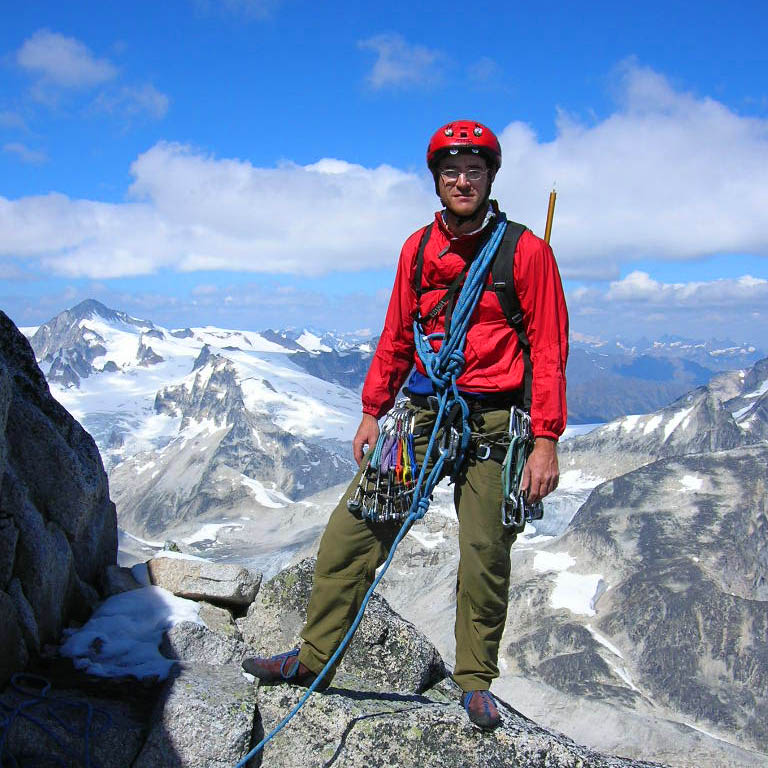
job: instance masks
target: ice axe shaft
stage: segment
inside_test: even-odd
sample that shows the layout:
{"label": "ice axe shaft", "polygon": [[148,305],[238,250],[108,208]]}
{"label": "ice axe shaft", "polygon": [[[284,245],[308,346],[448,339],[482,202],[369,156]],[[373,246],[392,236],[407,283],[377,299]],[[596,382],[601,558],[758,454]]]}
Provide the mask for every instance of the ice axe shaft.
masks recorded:
{"label": "ice axe shaft", "polygon": [[549,245],[550,239],[555,207],[556,195],[556,191],[554,187],[550,193],[545,228],[544,239]]}

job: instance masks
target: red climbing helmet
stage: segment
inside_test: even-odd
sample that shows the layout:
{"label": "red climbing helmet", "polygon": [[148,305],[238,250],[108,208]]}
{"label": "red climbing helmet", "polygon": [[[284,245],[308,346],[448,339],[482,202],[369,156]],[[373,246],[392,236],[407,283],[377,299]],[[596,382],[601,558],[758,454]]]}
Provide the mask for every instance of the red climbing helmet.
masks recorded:
{"label": "red climbing helmet", "polygon": [[464,150],[469,150],[484,156],[487,162],[498,170],[501,165],[501,148],[497,137],[488,127],[479,122],[467,120],[456,120],[448,123],[437,130],[433,135],[429,143],[427,151],[427,165],[434,174],[437,164],[445,153],[454,149],[454,153]]}

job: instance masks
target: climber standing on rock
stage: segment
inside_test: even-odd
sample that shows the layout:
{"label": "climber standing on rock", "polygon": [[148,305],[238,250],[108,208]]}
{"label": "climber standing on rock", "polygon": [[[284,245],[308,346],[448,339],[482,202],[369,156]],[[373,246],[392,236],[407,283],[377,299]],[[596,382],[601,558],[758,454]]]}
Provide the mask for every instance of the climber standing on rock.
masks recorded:
{"label": "climber standing on rock", "polygon": [[[301,648],[269,658],[246,658],[243,667],[264,682],[311,686],[352,624],[379,565],[384,562],[400,528],[399,498],[407,498],[409,478],[425,459],[429,435],[439,411],[433,381],[418,352],[419,343],[446,344],[457,299],[473,261],[506,219],[489,192],[502,161],[499,140],[489,128],[475,121],[458,120],[441,127],[428,142],[427,163],[443,206],[432,223],[411,235],[403,246],[383,330],[362,391],[363,417],[352,444],[360,471],[332,514],[321,541]],[[457,388],[468,407],[471,440],[460,464],[452,468],[460,554],[456,593],[456,661],[453,677],[464,693],[462,701],[471,721],[480,728],[493,729],[501,723],[497,705],[488,688],[498,675],[498,650],[506,619],[510,573],[510,548],[521,528],[504,519],[502,464],[510,437],[510,408],[528,411],[532,444],[519,486],[529,506],[551,493],[558,485],[557,441],[566,425],[565,369],[568,350],[568,316],[558,269],[550,246],[524,227],[508,223],[504,236],[510,256],[501,279],[495,266],[469,319]],[[441,446],[447,455],[460,432],[444,424]],[[380,440],[379,419],[389,412],[383,428],[392,432],[392,441]],[[406,401],[393,404],[407,378]],[[366,480],[377,467],[375,488]],[[317,687],[328,687],[333,671]],[[424,337],[414,337],[414,320]],[[433,450],[426,465],[437,460]]]}

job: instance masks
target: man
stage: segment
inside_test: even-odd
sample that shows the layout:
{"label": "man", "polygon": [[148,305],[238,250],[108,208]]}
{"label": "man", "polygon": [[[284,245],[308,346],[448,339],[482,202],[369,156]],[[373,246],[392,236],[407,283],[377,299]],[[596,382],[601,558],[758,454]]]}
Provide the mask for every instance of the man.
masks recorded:
{"label": "man", "polygon": [[[455,121],[440,128],[428,143],[427,162],[444,209],[436,214],[434,224],[411,235],[403,246],[385,323],[362,393],[363,416],[353,442],[354,457],[362,468],[330,518],[320,546],[301,649],[269,658],[246,659],[244,668],[264,681],[311,685],[348,630],[379,565],[385,560],[400,523],[367,521],[349,510],[347,503],[365,468],[364,448],[375,446],[379,433],[378,421],[390,408],[415,363],[406,389],[421,437],[415,440],[416,459],[421,463],[436,414],[430,409],[432,386],[415,352],[412,320],[420,317],[426,334],[443,332],[455,295],[449,289],[486,242],[500,212],[490,197],[491,187],[502,160],[498,139],[486,126],[472,121]],[[465,693],[462,699],[470,720],[481,728],[494,728],[501,722],[495,700],[488,689],[498,674],[498,648],[506,618],[510,569],[509,551],[516,535],[501,523],[502,488],[500,464],[475,450],[460,473],[455,486],[455,501],[459,522],[460,561],[457,578],[456,659],[453,678]],[[565,368],[568,350],[568,317],[558,271],[551,248],[527,229],[519,238],[514,255],[514,282],[529,343],[532,372],[530,416],[535,443],[524,469],[522,487],[531,504],[553,491],[558,483],[557,441],[566,423]],[[472,316],[464,352],[467,363],[457,383],[470,406],[473,437],[487,445],[504,443],[511,405],[521,406],[526,366],[517,332],[508,324],[495,291],[484,291]]]}

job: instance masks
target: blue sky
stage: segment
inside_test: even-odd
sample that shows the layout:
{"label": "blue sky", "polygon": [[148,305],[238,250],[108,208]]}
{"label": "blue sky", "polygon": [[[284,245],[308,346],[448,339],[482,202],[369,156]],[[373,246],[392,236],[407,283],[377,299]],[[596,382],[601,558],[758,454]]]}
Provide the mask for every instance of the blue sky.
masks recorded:
{"label": "blue sky", "polygon": [[210,324],[247,328],[305,325],[346,330],[380,327],[400,245],[438,207],[424,163],[426,141],[439,124],[459,116],[480,119],[500,133],[505,161],[493,191],[509,215],[541,233],[549,188],[556,181],[559,195],[552,242],[565,279],[574,332],[597,336],[677,334],[763,342],[768,325],[768,38],[764,8],[751,3],[653,3],[472,4],[449,2],[423,8],[411,3],[306,3],[287,0],[179,0],[162,3],[5,3],[0,39],[0,305],[20,325],[35,325],[88,296],[167,326]]}

